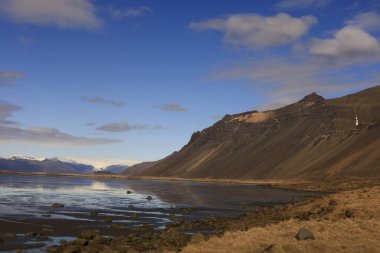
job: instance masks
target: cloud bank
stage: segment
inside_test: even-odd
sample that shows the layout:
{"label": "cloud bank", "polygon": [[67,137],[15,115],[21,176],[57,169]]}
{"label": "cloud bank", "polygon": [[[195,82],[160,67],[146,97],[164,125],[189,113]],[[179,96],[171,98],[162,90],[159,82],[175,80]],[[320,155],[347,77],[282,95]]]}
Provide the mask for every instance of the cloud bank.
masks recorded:
{"label": "cloud bank", "polygon": [[63,28],[77,29],[96,30],[102,26],[102,22],[96,14],[96,9],[91,0],[2,0],[0,3],[0,13],[12,22],[21,23],[43,26],[53,26]]}
{"label": "cloud bank", "polygon": [[53,146],[90,146],[106,144],[111,144],[120,142],[119,140],[99,138],[93,138],[76,136],[61,132],[57,129],[53,128],[40,127],[34,128],[24,128],[18,127],[16,123],[7,119],[13,115],[13,114],[21,109],[19,106],[3,102],[0,102],[0,143],[5,144],[26,144],[30,145]]}
{"label": "cloud bank", "polygon": [[285,105],[295,101],[306,94],[314,91],[324,94],[333,94],[346,89],[356,89],[359,84],[362,89],[380,82],[380,75],[370,67],[380,62],[380,43],[376,33],[370,32],[380,30],[380,16],[372,12],[358,14],[345,22],[342,27],[329,33],[328,37],[313,38],[302,44],[298,43],[293,44],[293,51],[288,52],[278,55],[271,53],[256,54],[256,57],[244,60],[226,67],[220,68],[211,75],[211,79],[246,80],[253,87],[267,97],[269,103],[256,109],[271,109]]}
{"label": "cloud bank", "polygon": [[285,45],[298,40],[309,31],[311,27],[317,23],[317,19],[313,16],[303,16],[299,18],[293,17],[285,13],[280,13],[274,16],[267,17],[256,14],[235,14],[222,19],[214,19],[198,22],[192,22],[189,27],[197,31],[210,30],[215,30],[223,33],[223,39],[224,43],[232,46],[243,47],[247,49],[254,50]]}

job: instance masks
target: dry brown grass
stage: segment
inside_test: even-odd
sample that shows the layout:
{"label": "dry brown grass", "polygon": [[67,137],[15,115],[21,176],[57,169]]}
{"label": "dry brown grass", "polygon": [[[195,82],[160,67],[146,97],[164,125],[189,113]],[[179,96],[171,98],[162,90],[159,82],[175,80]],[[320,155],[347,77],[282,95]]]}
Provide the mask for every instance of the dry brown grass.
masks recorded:
{"label": "dry brown grass", "polygon": [[[325,206],[332,199],[337,202],[334,211],[326,216],[322,220],[316,219],[307,221],[289,220],[273,225],[252,228],[247,231],[239,232],[227,232],[221,237],[213,237],[206,241],[191,244],[183,249],[182,253],[211,253],[215,252],[226,253],[271,252],[275,253],[290,252],[356,252],[380,252],[380,187],[372,187],[338,193],[321,199],[318,199],[302,207],[303,210],[311,210],[316,207]],[[295,235],[300,227],[305,227],[313,231],[316,240],[300,241],[295,240]],[[354,214],[354,218],[345,218],[345,210],[352,210]]]}

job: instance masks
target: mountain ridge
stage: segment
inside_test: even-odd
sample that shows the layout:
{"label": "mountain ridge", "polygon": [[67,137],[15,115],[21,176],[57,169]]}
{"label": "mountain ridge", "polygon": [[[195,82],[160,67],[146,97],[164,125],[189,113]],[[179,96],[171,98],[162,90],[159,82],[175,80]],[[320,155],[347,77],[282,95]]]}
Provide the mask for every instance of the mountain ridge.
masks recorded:
{"label": "mountain ridge", "polygon": [[[138,174],[144,176],[152,176],[206,178],[269,179],[312,179],[319,180],[327,178],[346,176],[373,176],[380,177],[380,153],[376,147],[380,147],[380,85],[362,91],[335,99],[326,99],[313,92],[297,102],[278,109],[261,112],[253,111],[231,115],[227,115],[210,127],[192,134],[189,142],[180,150],[163,159],[155,165]],[[356,115],[360,123],[356,125]]]}

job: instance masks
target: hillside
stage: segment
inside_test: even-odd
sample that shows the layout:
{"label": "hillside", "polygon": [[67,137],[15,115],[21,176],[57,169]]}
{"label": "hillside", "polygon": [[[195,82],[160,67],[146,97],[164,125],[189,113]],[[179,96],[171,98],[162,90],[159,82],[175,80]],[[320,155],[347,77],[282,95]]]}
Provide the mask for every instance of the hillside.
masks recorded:
{"label": "hillside", "polygon": [[158,163],[160,161],[154,161],[152,162],[145,162],[139,163],[129,167],[125,168],[121,173],[124,175],[132,176],[135,175],[140,174],[149,169]]}
{"label": "hillside", "polygon": [[[298,102],[279,109],[262,112],[252,111],[234,115],[227,115],[212,126],[199,132],[193,134],[188,144],[178,151],[160,161],[140,174],[144,176],[155,176],[201,178],[276,179],[322,179],[343,176],[380,177],[380,85],[351,95],[328,100],[314,93],[307,96]],[[355,116],[357,114],[359,123],[357,126]]]}

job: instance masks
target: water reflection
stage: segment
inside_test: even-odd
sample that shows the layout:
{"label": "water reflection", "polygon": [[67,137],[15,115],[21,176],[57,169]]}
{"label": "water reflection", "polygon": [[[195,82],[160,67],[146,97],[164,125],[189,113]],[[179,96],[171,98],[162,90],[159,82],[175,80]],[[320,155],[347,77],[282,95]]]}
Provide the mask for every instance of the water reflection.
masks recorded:
{"label": "water reflection", "polygon": [[[96,210],[103,215],[112,215],[124,221],[130,221],[132,213],[139,213],[142,219],[148,219],[158,223],[167,222],[167,218],[164,214],[171,206],[184,207],[197,206],[209,212],[241,211],[241,203],[253,207],[257,205],[283,203],[297,200],[311,194],[305,192],[291,191],[251,185],[238,185],[182,182],[136,180],[121,180],[107,179],[103,180],[87,178],[24,176],[2,175],[0,179],[0,218],[9,217],[17,215],[41,217],[41,214],[49,214],[49,218],[64,219],[89,219],[88,212]],[[66,208],[60,209],[52,209],[51,205],[56,202],[64,204]],[[154,200],[148,201],[147,196],[152,196]],[[127,191],[132,191],[132,194],[127,194]],[[133,210],[130,209],[133,204]]]}

